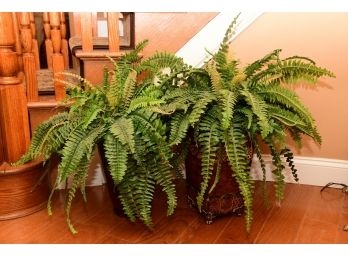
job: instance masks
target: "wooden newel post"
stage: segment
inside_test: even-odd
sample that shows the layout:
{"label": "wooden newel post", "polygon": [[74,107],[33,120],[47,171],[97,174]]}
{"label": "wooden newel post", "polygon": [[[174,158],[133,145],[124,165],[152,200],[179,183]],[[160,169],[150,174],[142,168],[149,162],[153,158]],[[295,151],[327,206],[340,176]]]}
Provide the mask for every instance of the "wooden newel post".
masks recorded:
{"label": "wooden newel post", "polygon": [[[61,75],[56,76],[56,73],[65,71],[64,70],[64,58],[62,52],[61,53],[62,47],[62,36],[60,28],[61,23],[60,22],[60,13],[56,12],[50,12],[49,15],[51,30],[51,37],[53,49],[52,60],[52,65],[54,77],[59,79],[63,79],[65,78]],[[56,80],[54,84],[55,88],[55,97],[57,101],[63,100],[66,95],[65,88],[65,87],[63,83],[57,81]]]}
{"label": "wooden newel post", "polygon": [[28,147],[30,138],[27,103],[25,89],[20,78],[18,78],[18,57],[15,51],[15,36],[13,18],[12,13],[0,12],[0,125],[1,141],[0,159],[4,162],[13,162],[19,159],[26,151]]}
{"label": "wooden newel post", "polygon": [[20,21],[20,35],[22,47],[23,59],[24,71],[26,80],[26,84],[27,100],[31,102],[38,101],[38,85],[36,75],[37,65],[35,55],[33,52],[33,45],[34,41],[33,39],[30,18],[30,13],[26,12],[22,12],[19,19]]}

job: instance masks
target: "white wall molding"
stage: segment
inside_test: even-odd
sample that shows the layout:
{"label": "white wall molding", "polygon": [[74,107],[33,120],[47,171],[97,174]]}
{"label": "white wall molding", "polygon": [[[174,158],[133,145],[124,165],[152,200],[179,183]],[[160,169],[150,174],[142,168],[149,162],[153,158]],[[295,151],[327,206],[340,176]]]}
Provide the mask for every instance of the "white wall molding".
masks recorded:
{"label": "white wall molding", "polygon": [[[294,163],[296,167],[299,179],[299,184],[312,185],[319,186],[323,186],[330,182],[332,182],[348,184],[348,161],[344,160],[329,159],[323,158],[310,157],[294,156]],[[260,165],[258,158],[254,155],[251,171],[254,179],[257,180],[262,180],[262,173]],[[263,155],[265,161],[266,167],[266,177],[268,181],[274,181],[274,176],[271,171],[272,169],[272,160],[270,155]],[[290,170],[287,167],[285,172],[286,182],[291,183],[295,183]],[[288,167],[286,163],[284,163],[284,166]]]}
{"label": "white wall molding", "polygon": [[[200,31],[185,44],[182,48],[178,50],[176,54],[184,59],[185,62],[193,66],[198,67],[202,66],[209,57],[209,55],[206,50],[214,54],[218,49],[219,45],[222,40],[226,30],[233,19],[235,17],[238,15],[239,11],[234,12],[221,12],[213,19]],[[257,12],[242,12],[238,19],[236,28],[235,33],[231,39],[231,41],[236,37],[244,30],[262,14],[262,12]]]}

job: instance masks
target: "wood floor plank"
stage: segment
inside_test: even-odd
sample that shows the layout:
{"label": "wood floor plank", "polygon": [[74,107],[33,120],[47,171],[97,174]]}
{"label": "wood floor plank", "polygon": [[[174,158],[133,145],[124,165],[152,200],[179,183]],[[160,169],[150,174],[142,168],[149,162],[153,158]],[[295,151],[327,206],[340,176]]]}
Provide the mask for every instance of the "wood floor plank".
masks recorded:
{"label": "wood floor plank", "polygon": [[227,226],[216,241],[216,243],[226,244],[227,243],[236,243],[241,244],[248,243],[253,243],[264,224],[271,212],[274,200],[273,183],[267,183],[268,195],[268,207],[264,202],[262,196],[262,192],[261,181],[255,185],[253,209],[253,221],[250,233],[246,232],[245,221],[244,216],[238,219],[236,218],[231,218],[231,222]]}
{"label": "wood floor plank", "polygon": [[302,225],[295,239],[292,243],[299,244],[334,244],[336,240],[335,237],[337,229],[337,225],[330,222],[325,222],[325,220],[321,221],[314,219],[309,218],[305,218],[302,223]]}
{"label": "wood floor plank", "polygon": [[222,232],[232,219],[244,219],[236,216],[231,218],[230,216],[226,216],[215,219],[212,224],[206,224],[204,218],[200,216],[196,210],[197,214],[195,215],[199,216],[186,230],[182,236],[178,243],[193,244],[199,243],[200,244],[209,244],[214,243]]}
{"label": "wood floor plank", "polygon": [[335,243],[340,244],[348,244],[348,231],[344,231],[343,228],[346,225],[348,225],[348,194],[346,193],[341,193],[342,195],[342,204],[340,210],[339,208],[340,215],[338,221],[336,233],[335,238]]}
{"label": "wood floor plank", "polygon": [[243,217],[225,217],[215,220],[213,224],[206,225],[203,218],[199,216],[196,210],[189,208],[187,203],[185,184],[178,184],[178,207],[173,216],[167,218],[164,209],[166,205],[166,199],[164,194],[156,193],[153,210],[155,229],[151,232],[140,222],[132,223],[128,219],[114,215],[108,193],[105,186],[87,189],[88,197],[87,205],[83,203],[81,197],[77,197],[72,210],[72,221],[78,231],[77,235],[72,235],[66,226],[62,192],[58,193],[54,201],[54,213],[52,217],[48,216],[45,209],[29,216],[7,221],[0,221],[0,243],[87,243],[120,244],[143,243],[248,243],[321,243],[333,243],[348,244],[348,233],[342,230],[344,224],[348,224],[348,195],[332,188],[323,195],[318,194],[318,187],[301,185],[287,185],[284,200],[281,207],[274,207],[270,210],[260,208],[263,204],[260,197],[255,197],[255,209],[253,226],[249,238],[245,232],[244,221]]}
{"label": "wood floor plank", "polygon": [[[35,224],[33,220],[24,225],[21,221],[22,228],[17,232],[23,235],[18,239],[14,236],[15,243],[51,243],[61,238],[71,234],[66,224],[66,216],[64,210],[64,196],[63,191],[59,191],[54,200],[53,215],[49,217],[46,210],[40,211],[40,219]],[[88,197],[88,202],[84,203],[81,196],[77,195],[73,202],[71,218],[73,224],[78,220],[81,222],[85,222],[101,210],[105,204],[109,205],[112,204],[104,187],[92,187],[85,189]],[[23,233],[24,231],[31,230],[30,233]],[[30,221],[32,219],[32,215],[28,217]],[[18,222],[20,220],[13,220]],[[77,225],[76,229],[79,229]]]}
{"label": "wood floor plank", "polygon": [[161,219],[159,223],[156,224],[154,231],[147,231],[141,235],[140,239],[135,242],[137,243],[145,244],[148,243],[164,244],[169,243],[176,243],[181,240],[181,238],[184,232],[197,217],[197,214],[194,210],[180,206],[176,208],[175,215]]}
{"label": "wood floor plank", "polygon": [[282,202],[280,207],[273,207],[270,214],[265,222],[265,224],[255,240],[255,243],[263,243],[261,244],[273,243],[284,244],[293,243],[297,235],[298,230],[300,227],[306,211],[309,208],[313,194],[315,193],[310,186],[293,184],[287,184],[285,191],[285,198]]}

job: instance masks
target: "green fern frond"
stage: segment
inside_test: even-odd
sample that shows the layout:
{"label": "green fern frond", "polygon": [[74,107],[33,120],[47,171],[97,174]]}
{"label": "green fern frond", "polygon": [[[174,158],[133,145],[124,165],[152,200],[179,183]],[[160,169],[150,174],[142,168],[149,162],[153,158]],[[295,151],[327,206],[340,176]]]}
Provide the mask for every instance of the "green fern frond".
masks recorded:
{"label": "green fern frond", "polygon": [[84,156],[89,156],[89,153],[93,151],[96,143],[102,135],[104,130],[104,126],[100,126],[93,129],[87,130],[83,130],[82,128],[78,128],[71,133],[68,138],[62,151],[62,158],[60,163],[58,167],[59,180],[60,182],[65,181],[67,177],[75,172],[80,164]]}
{"label": "green fern frond", "polygon": [[217,69],[216,64],[213,60],[211,60],[206,64],[205,69],[207,72],[210,78],[212,88],[215,93],[218,94],[219,91],[223,88],[222,79],[220,74]]}
{"label": "green fern frond", "polygon": [[90,124],[97,119],[101,111],[102,113],[103,109],[96,105],[89,105],[85,110],[83,113],[82,124],[83,129],[87,129]]}
{"label": "green fern frond", "polygon": [[153,176],[157,184],[158,184],[162,187],[162,191],[166,193],[167,199],[167,216],[172,215],[177,205],[177,199],[173,173],[170,166],[165,162],[159,160],[159,162],[154,162],[152,166],[150,167],[152,171]]}
{"label": "green fern frond", "polygon": [[287,148],[286,148],[282,150],[281,153],[285,158],[286,161],[292,173],[293,177],[296,182],[300,182],[299,181],[297,170],[294,164],[294,156],[291,150]]}
{"label": "green fern frond", "polygon": [[123,104],[125,109],[128,108],[131,101],[134,95],[134,93],[136,85],[137,72],[133,70],[128,74],[126,81],[125,82],[124,89]]}
{"label": "green fern frond", "polygon": [[261,71],[266,65],[273,61],[278,60],[279,60],[279,53],[283,50],[279,49],[276,49],[262,58],[250,64],[245,67],[244,72],[246,74],[247,78],[254,76],[257,72]]}
{"label": "green fern frond", "polygon": [[76,234],[78,232],[77,231],[71,223],[70,214],[72,202],[75,196],[77,188],[81,186],[83,184],[85,184],[86,177],[88,173],[88,168],[90,164],[92,152],[87,155],[89,156],[85,156],[78,167],[75,174],[73,176],[72,183],[68,191],[67,199],[65,204],[66,220],[68,227],[72,234]]}
{"label": "green fern frond", "polygon": [[233,20],[230,24],[226,31],[223,39],[220,45],[218,52],[214,55],[213,59],[217,62],[218,66],[219,69],[225,67],[228,61],[227,56],[228,56],[229,42],[235,31],[234,29],[237,23],[238,18],[240,15],[239,13]]}
{"label": "green fern frond", "polygon": [[201,154],[201,169],[202,181],[200,186],[200,190],[196,198],[197,204],[199,211],[201,211],[202,206],[204,199],[208,186],[209,181],[213,170],[216,156],[216,152],[218,148],[217,146],[219,142],[220,133],[218,125],[215,118],[207,114],[201,121],[199,125],[199,129],[200,133],[199,132],[198,138]]}
{"label": "green fern frond", "polygon": [[224,133],[224,141],[225,147],[229,162],[231,166],[234,175],[239,186],[240,191],[243,197],[245,210],[246,229],[250,232],[251,225],[253,218],[252,212],[253,200],[253,182],[250,175],[249,168],[248,156],[246,148],[246,139],[244,131],[243,133],[242,125],[238,122],[234,122],[231,127],[229,131]]}
{"label": "green fern frond", "polygon": [[122,56],[121,57],[119,61],[119,63],[124,65],[125,64],[135,63],[139,61],[141,57],[139,54],[148,44],[150,42],[146,39],[141,41],[135,46],[135,49],[129,52],[128,52]]}
{"label": "green fern frond", "polygon": [[274,166],[274,170],[272,171],[275,176],[275,184],[274,182],[275,192],[276,198],[279,204],[283,200],[284,196],[285,186],[285,176],[283,175],[283,171],[285,167],[282,162],[280,156],[280,154],[274,145],[270,140],[266,140],[266,143],[270,149],[272,157],[272,162]]}
{"label": "green fern frond", "polygon": [[137,181],[135,185],[135,198],[137,206],[139,213],[138,213],[140,220],[142,220],[147,227],[152,228],[153,224],[151,216],[151,210],[152,206],[151,203],[153,199],[153,195],[155,190],[155,181],[152,175],[150,170],[148,169],[145,163],[138,168],[138,176]]}
{"label": "green fern frond", "polygon": [[305,122],[311,127],[314,127],[314,120],[312,116],[305,106],[303,104],[298,97],[296,93],[286,88],[281,87],[276,85],[272,85],[265,87],[261,87],[259,92],[257,93],[261,96],[267,101],[273,104],[282,105],[286,106],[286,107],[295,111],[303,120]]}
{"label": "green fern frond", "polygon": [[[222,112],[222,116],[221,125],[223,130],[225,130],[229,128],[231,124],[232,116],[233,118],[234,108],[237,102],[238,94],[238,93],[233,91],[229,91],[225,90],[227,91],[224,96],[224,97],[221,98],[223,110]],[[220,93],[222,92],[220,89]]]}
{"label": "green fern frond", "polygon": [[223,158],[224,152],[225,151],[223,147],[220,146],[217,151],[216,165],[216,169],[215,176],[213,183],[208,192],[208,194],[211,194],[219,182],[220,181],[220,177],[222,165]]}
{"label": "green fern frond", "polygon": [[336,77],[333,73],[324,68],[319,67],[310,62],[303,62],[302,58],[291,59],[287,58],[287,59],[282,61],[280,66],[282,75],[283,75],[282,80],[286,83],[295,83],[301,80],[304,80],[308,82],[315,83],[317,79],[323,76]]}
{"label": "green fern frond", "polygon": [[134,153],[135,149],[134,134],[134,128],[132,120],[124,117],[120,117],[114,121],[109,130],[123,145],[128,147],[131,153]]}
{"label": "green fern frond", "polygon": [[130,105],[127,111],[127,113],[131,113],[131,112],[136,110],[136,109],[149,107],[158,106],[165,103],[163,100],[154,98],[150,96],[144,95],[145,96],[140,96],[134,99],[130,102]]}
{"label": "green fern frond", "polygon": [[257,95],[250,92],[247,88],[248,87],[244,87],[243,90],[240,91],[242,96],[244,96],[246,101],[251,107],[253,112],[258,118],[258,123],[260,126],[261,132],[261,136],[265,139],[270,132],[269,122],[268,119],[269,119],[267,110],[267,106],[263,99]]}
{"label": "green fern frond", "polygon": [[268,105],[268,109],[271,117],[275,119],[283,124],[287,127],[292,127],[296,126],[306,127],[306,125],[302,120],[296,113],[289,111],[286,110],[277,106],[272,105]]}
{"label": "green fern frond", "polygon": [[172,116],[171,123],[170,138],[169,136],[170,145],[175,145],[179,144],[186,135],[187,132],[190,124],[189,121],[189,113],[183,114],[185,113],[178,112]]}
{"label": "green fern frond", "polygon": [[188,120],[190,124],[194,124],[201,118],[202,114],[204,114],[206,110],[208,105],[213,101],[215,100],[215,96],[212,94],[208,92],[205,92],[201,94],[201,98],[196,102],[192,108],[192,110],[188,118]]}
{"label": "green fern frond", "polygon": [[261,150],[258,143],[255,138],[253,145],[254,149],[254,150],[259,161],[262,172],[262,197],[263,201],[268,208],[269,203],[268,202],[269,197],[268,196],[267,182],[266,177],[266,165],[261,153]]}
{"label": "green fern frond", "polygon": [[104,146],[105,152],[105,156],[108,163],[109,170],[114,181],[116,185],[120,183],[125,175],[127,169],[128,153],[126,149],[122,143],[115,136],[111,134],[107,134],[105,137]]}
{"label": "green fern frond", "polygon": [[119,72],[115,71],[112,76],[111,79],[108,91],[106,93],[106,97],[108,101],[109,106],[113,108],[117,106],[118,106],[119,101],[120,99],[119,94],[121,94],[118,83],[119,83],[118,73]]}
{"label": "green fern frond", "polygon": [[150,72],[150,75],[154,75],[160,73],[162,73],[164,69],[169,68],[169,73],[171,73],[175,71],[179,71],[183,69],[184,65],[183,59],[171,53],[167,52],[156,52],[156,53],[141,62],[141,64],[138,68],[138,72],[146,71]]}
{"label": "green fern frond", "polygon": [[26,154],[25,154],[16,162],[11,165],[17,166],[18,165],[22,165],[27,162],[33,160],[37,158],[41,155],[42,151],[43,147],[44,148],[47,137],[47,133],[64,124],[64,122],[68,120],[69,116],[70,115],[66,112],[62,112],[52,117],[48,120],[40,124],[36,129],[30,143],[29,149]]}

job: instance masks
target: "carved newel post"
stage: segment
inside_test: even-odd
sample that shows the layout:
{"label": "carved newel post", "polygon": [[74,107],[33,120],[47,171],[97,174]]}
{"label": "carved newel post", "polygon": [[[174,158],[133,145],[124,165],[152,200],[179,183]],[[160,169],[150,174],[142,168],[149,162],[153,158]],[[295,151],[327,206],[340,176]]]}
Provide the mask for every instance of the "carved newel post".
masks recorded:
{"label": "carved newel post", "polygon": [[2,139],[3,144],[2,145],[4,155],[2,160],[9,162],[15,162],[27,149],[29,144],[30,138],[28,116],[27,103],[25,89],[20,78],[17,77],[18,73],[18,61],[17,54],[15,51],[15,36],[13,22],[11,13],[0,13],[0,123]]}
{"label": "carved newel post", "polygon": [[30,137],[26,93],[22,82],[22,78],[18,76],[18,57],[15,51],[16,47],[16,42],[14,22],[13,18],[16,17],[11,13],[0,12],[0,220],[18,217],[30,214],[44,207],[47,199],[48,191],[48,185],[44,183],[39,186],[33,191],[34,186],[43,173],[42,162],[34,162],[18,167],[13,167],[8,164],[16,161],[25,153],[28,148]]}

